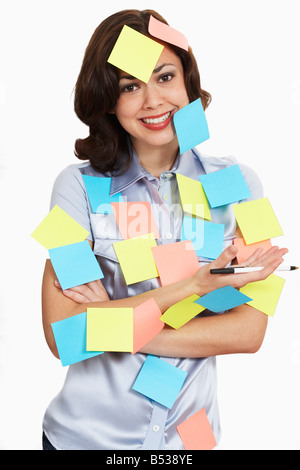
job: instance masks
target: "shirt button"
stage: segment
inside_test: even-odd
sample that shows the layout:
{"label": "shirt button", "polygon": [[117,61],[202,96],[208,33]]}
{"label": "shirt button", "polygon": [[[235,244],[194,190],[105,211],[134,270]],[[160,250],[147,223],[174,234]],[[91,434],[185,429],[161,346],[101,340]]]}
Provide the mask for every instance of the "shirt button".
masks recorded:
{"label": "shirt button", "polygon": [[166,201],[168,200],[168,195],[166,194],[163,195],[163,200]]}
{"label": "shirt button", "polygon": [[172,233],[168,232],[167,232],[165,236],[166,236],[167,239],[172,239]]}
{"label": "shirt button", "polygon": [[156,432],[158,432],[160,428],[158,425],[154,425],[153,427],[153,431]]}

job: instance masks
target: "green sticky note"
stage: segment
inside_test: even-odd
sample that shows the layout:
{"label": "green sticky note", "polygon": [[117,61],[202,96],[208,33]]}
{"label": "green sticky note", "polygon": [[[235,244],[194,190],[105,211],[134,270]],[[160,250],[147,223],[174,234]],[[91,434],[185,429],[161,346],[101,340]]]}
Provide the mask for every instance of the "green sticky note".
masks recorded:
{"label": "green sticky note", "polygon": [[283,235],[282,230],[268,198],[265,198],[249,201],[239,204],[233,206],[235,217],[241,231],[246,244],[248,245]]}
{"label": "green sticky note", "polygon": [[114,243],[113,245],[127,285],[158,277],[158,274],[151,248],[157,246],[156,242],[153,235],[149,233],[149,235],[129,239]]}
{"label": "green sticky note", "polygon": [[104,351],[127,352],[133,352],[133,308],[87,308],[87,334],[86,347],[87,351]]}
{"label": "green sticky note", "polygon": [[202,186],[201,182],[177,173],[176,175],[180,196],[181,202],[184,212],[209,220],[211,220],[211,215],[208,201]]}
{"label": "green sticky note", "polygon": [[240,289],[240,292],[252,298],[253,300],[246,303],[249,305],[271,317],[273,317],[281,294],[285,281],[284,279],[272,273],[269,277],[264,280],[250,283]]}
{"label": "green sticky note", "polygon": [[56,204],[31,235],[38,242],[47,249],[51,249],[78,242],[84,241],[89,234],[89,232],[85,229],[57,205]]}
{"label": "green sticky note", "polygon": [[155,67],[163,50],[163,46],[157,42],[133,29],[125,25],[122,30],[108,59],[108,62],[125,72],[142,81],[148,83],[148,82]]}
{"label": "green sticky note", "polygon": [[206,308],[194,302],[200,298],[195,294],[173,305],[168,309],[164,313],[160,318],[163,322],[175,329],[177,329],[181,327],[205,309]]}

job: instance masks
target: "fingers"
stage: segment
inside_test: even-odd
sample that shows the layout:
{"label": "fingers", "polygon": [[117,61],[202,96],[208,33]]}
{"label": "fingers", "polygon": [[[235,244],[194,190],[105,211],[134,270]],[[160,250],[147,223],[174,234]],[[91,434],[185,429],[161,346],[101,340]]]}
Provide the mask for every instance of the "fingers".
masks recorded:
{"label": "fingers", "polygon": [[222,268],[227,266],[236,256],[238,250],[237,249],[234,245],[231,245],[224,250],[218,258],[210,263],[210,268]]}
{"label": "fingers", "polygon": [[54,281],[56,287],[62,289],[62,293],[67,297],[72,300],[73,300],[77,303],[85,303],[102,301],[109,300],[107,292],[103,286],[100,280],[93,281],[86,284],[79,285],[72,288],[63,290],[58,280]]}

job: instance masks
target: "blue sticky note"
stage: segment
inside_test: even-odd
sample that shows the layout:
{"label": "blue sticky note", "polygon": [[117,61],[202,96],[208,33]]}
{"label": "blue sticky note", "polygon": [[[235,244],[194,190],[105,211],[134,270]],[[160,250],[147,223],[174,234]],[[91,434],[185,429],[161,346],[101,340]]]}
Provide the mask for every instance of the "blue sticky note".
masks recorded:
{"label": "blue sticky note", "polygon": [[102,352],[94,352],[86,351],[86,336],[87,314],[88,313],[84,312],[51,324],[61,362],[63,366],[67,366],[90,358],[104,353]]}
{"label": "blue sticky note", "polygon": [[132,388],[136,391],[140,393],[170,409],[171,409],[176,399],[187,376],[187,372],[180,369],[155,356],[148,355],[142,367]]}
{"label": "blue sticky note", "polygon": [[96,177],[88,175],[82,175],[92,210],[95,213],[103,213],[112,214],[113,212],[111,205],[112,202],[123,202],[123,198],[120,192],[110,197],[111,177]]}
{"label": "blue sticky note", "polygon": [[63,290],[102,278],[104,277],[103,273],[91,248],[89,243],[86,239],[85,241],[50,249],[49,252],[50,258],[55,272]]}
{"label": "blue sticky note", "polygon": [[197,255],[198,256],[211,259],[215,259],[222,253],[223,249],[224,232],[225,226],[224,224],[219,224],[210,222],[187,215],[184,215],[182,223],[181,236],[181,240],[191,240]]}
{"label": "blue sticky note", "polygon": [[209,138],[209,132],[205,113],[200,98],[182,108],[174,114],[174,124],[178,139],[181,154],[200,144]]}
{"label": "blue sticky note", "polygon": [[251,197],[251,193],[246,182],[238,164],[207,174],[198,176],[201,182],[211,208],[213,208],[221,206],[240,201],[247,198]]}
{"label": "blue sticky note", "polygon": [[212,291],[196,300],[195,302],[213,312],[218,313],[231,309],[250,301],[252,299],[250,298],[231,286],[226,286]]}

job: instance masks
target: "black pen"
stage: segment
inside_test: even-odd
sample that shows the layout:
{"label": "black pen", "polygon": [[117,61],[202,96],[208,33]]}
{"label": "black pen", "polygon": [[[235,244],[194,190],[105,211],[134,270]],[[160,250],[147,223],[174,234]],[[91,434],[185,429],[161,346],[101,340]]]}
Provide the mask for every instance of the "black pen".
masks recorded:
{"label": "black pen", "polygon": [[[212,274],[241,274],[258,271],[259,271],[265,268],[263,267],[252,267],[242,266],[238,266],[236,267],[232,267],[216,269],[211,269],[210,272]],[[280,266],[275,270],[278,271],[291,271],[299,269],[297,266]]]}

